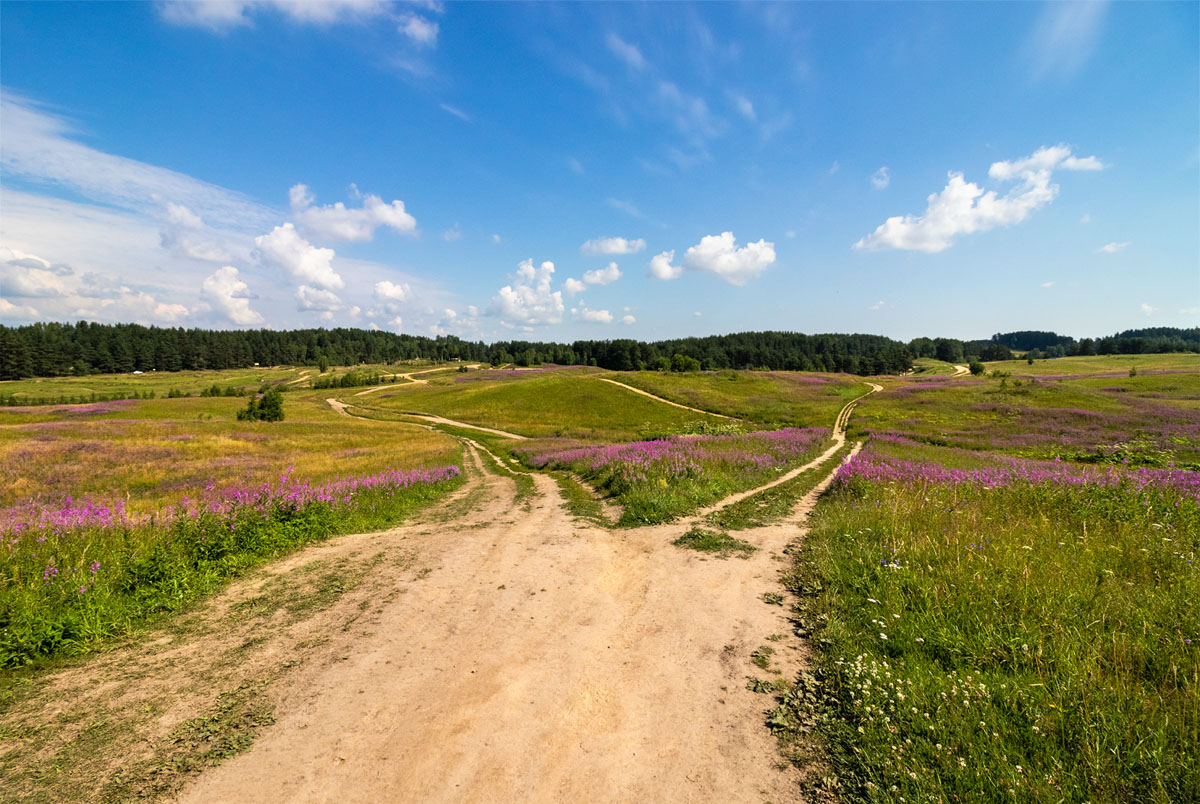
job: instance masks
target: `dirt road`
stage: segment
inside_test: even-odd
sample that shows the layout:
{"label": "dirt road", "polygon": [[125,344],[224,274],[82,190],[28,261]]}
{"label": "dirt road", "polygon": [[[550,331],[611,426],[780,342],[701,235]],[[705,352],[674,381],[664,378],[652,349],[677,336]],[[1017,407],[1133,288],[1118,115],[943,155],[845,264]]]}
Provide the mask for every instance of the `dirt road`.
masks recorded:
{"label": "dirt road", "polygon": [[616,385],[633,392],[671,406],[701,414],[734,421],[741,421],[737,418],[692,407],[671,401],[651,393],[612,379],[601,376],[600,380],[606,382]]}
{"label": "dirt road", "polygon": [[[609,530],[571,518],[550,475],[533,474],[533,494],[522,499],[513,478],[478,445],[465,441],[466,485],[407,525],[384,532],[334,538],[276,562],[211,599],[177,631],[109,651],[49,679],[51,719],[64,698],[110,713],[134,712],[126,756],[115,750],[96,758],[98,779],[118,768],[126,778],[162,780],[182,723],[210,711],[231,690],[254,690],[252,703],[274,711],[248,720],[255,740],[248,750],[192,777],[177,798],[185,802],[770,802],[801,802],[796,769],[781,761],[763,714],[775,701],[746,689],[747,677],[776,679],[751,661],[756,648],[772,646],[771,669],[790,679],[804,664],[805,648],[788,621],[789,606],[764,603],[763,593],[782,593],[783,549],[803,534],[805,519],[824,483],[807,495],[786,519],[737,535],[760,548],[747,559],[718,559],[671,545],[696,520],[636,529]],[[839,415],[834,434],[840,440],[852,402]]]}
{"label": "dirt road", "polygon": [[[472,479],[484,502],[466,517],[435,529],[420,523],[373,538],[403,541],[419,550],[434,571],[374,615],[370,637],[334,646],[344,660],[315,665],[279,694],[276,723],[259,737],[252,749],[199,778],[183,795],[183,802],[565,802],[718,802],[799,801],[796,771],[781,763],[762,716],[771,699],[746,690],[746,677],[765,675],[750,662],[757,646],[774,644],[775,667],[790,677],[802,663],[802,645],[792,636],[768,644],[767,636],[792,634],[785,607],[764,604],[764,592],[779,592],[780,551],[802,533],[804,519],[828,479],[803,500],[788,520],[738,534],[759,548],[749,559],[718,560],[671,546],[690,523],[614,531],[583,524],[567,515],[551,477],[533,474],[537,494],[527,511],[514,505],[513,480],[479,471],[485,456],[469,441]],[[840,447],[852,401],[839,416],[833,433]]]}

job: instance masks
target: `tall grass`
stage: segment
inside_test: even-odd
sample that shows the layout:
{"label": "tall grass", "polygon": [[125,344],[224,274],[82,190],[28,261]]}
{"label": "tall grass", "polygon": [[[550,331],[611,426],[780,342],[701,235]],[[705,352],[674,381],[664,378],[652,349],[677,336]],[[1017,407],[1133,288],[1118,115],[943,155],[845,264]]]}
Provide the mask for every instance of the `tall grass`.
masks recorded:
{"label": "tall grass", "polygon": [[1184,802],[1200,800],[1200,512],[1194,495],[1166,484],[1065,482],[1056,477],[933,475],[927,471],[865,472],[845,468],[815,515],[791,582],[803,599],[801,618],[818,646],[818,697],[789,693],[773,721],[777,725],[816,722],[848,801]]}
{"label": "tall grass", "polygon": [[120,504],[72,503],[53,509],[30,505],[6,511],[0,534],[0,667],[16,667],[53,655],[84,652],[108,638],[126,633],[156,614],[177,611],[263,560],[331,535],[388,526],[457,485],[461,474],[457,465],[431,470],[393,471],[314,484],[298,482],[286,475],[261,487],[208,488],[157,514],[131,514]]}

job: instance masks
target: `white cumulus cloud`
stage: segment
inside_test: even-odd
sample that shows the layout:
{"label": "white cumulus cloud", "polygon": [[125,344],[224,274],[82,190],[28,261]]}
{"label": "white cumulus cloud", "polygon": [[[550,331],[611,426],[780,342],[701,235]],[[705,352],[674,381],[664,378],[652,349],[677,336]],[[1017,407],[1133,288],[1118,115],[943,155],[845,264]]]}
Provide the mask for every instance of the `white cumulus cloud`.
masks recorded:
{"label": "white cumulus cloud", "polygon": [[1022,222],[1038,209],[1052,202],[1060,189],[1050,181],[1054,170],[1098,170],[1104,167],[1096,157],[1074,158],[1068,146],[1042,147],[1030,157],[992,163],[988,176],[997,181],[1019,181],[1018,185],[1002,198],[995,190],[984,191],[980,186],[965,180],[962,173],[950,172],[947,185],[941,192],[930,195],[925,213],[919,216],[910,215],[891,217],[871,234],[854,243],[854,248],[870,250],[893,249],[939,252],[951,246],[955,237]]}
{"label": "white cumulus cloud", "polygon": [[617,255],[632,254],[643,250],[646,246],[645,240],[641,238],[631,240],[621,237],[602,237],[586,241],[580,248],[582,253],[592,255]]}
{"label": "white cumulus cloud", "polygon": [[618,280],[623,275],[615,262],[610,262],[605,268],[592,270],[588,271],[583,274],[583,282],[592,285],[608,285]]}
{"label": "white cumulus cloud", "polygon": [[331,249],[315,247],[297,233],[293,224],[289,222],[274,228],[270,233],[255,238],[255,245],[259,248],[260,259],[266,264],[281,268],[297,280],[327,289],[340,289],[344,287],[344,281],[331,264],[336,253]]}
{"label": "white cumulus cloud", "polygon": [[260,314],[250,308],[249,302],[250,298],[247,285],[238,278],[238,270],[232,266],[223,266],[203,280],[201,290],[203,298],[235,324],[246,326],[256,324],[262,324],[264,320]]}
{"label": "white cumulus cloud", "polygon": [[623,316],[621,320],[624,325],[630,325],[636,323],[636,319],[632,314],[628,314]]}
{"label": "white cumulus cloud", "polygon": [[0,319],[13,319],[32,320],[38,318],[39,314],[35,308],[25,305],[16,305],[3,298],[0,298]]}
{"label": "white cumulus cloud", "polygon": [[1159,309],[1154,307],[1147,303],[1141,303],[1140,308],[1141,312],[1147,316],[1150,316]]}
{"label": "white cumulus cloud", "polygon": [[375,283],[374,291],[375,296],[382,300],[397,301],[403,301],[407,300],[410,294],[410,286],[406,283],[396,284],[386,280]]}
{"label": "white cumulus cloud", "polygon": [[369,194],[363,197],[363,207],[355,209],[348,208],[341,202],[324,206],[314,206],[314,198],[304,184],[296,184],[289,190],[289,197],[294,218],[306,232],[325,239],[361,242],[370,241],[379,226],[387,226],[403,234],[415,233],[417,224],[415,218],[406,211],[402,200],[394,200],[388,205],[379,196]]}
{"label": "white cumulus cloud", "polygon": [[297,290],[296,297],[299,311],[333,312],[342,309],[344,305],[339,297],[331,291],[314,288],[307,285],[301,285]]}
{"label": "white cumulus cloud", "polygon": [[687,269],[712,273],[730,284],[740,286],[759,275],[776,260],[774,244],[761,239],[738,249],[733,232],[725,232],[719,235],[704,236],[697,245],[689,248],[681,261]]}
{"label": "white cumulus cloud", "polygon": [[661,253],[652,258],[649,264],[649,274],[655,278],[662,280],[672,280],[677,278],[681,275],[683,270],[681,266],[676,266],[672,264],[675,254],[675,250],[669,250]]}
{"label": "white cumulus cloud", "polygon": [[593,310],[582,305],[576,312],[578,318],[583,321],[593,323],[609,324],[613,322],[614,316],[607,310]]}
{"label": "white cumulus cloud", "polygon": [[550,287],[554,272],[553,262],[546,261],[536,268],[531,258],[520,263],[513,283],[501,288],[491,302],[488,312],[501,318],[502,322],[531,326],[543,324],[556,324],[562,321],[565,308],[560,290],[551,292]]}
{"label": "white cumulus cloud", "polygon": [[584,291],[588,287],[585,283],[573,278],[567,278],[564,283],[564,290],[569,295],[575,295]]}

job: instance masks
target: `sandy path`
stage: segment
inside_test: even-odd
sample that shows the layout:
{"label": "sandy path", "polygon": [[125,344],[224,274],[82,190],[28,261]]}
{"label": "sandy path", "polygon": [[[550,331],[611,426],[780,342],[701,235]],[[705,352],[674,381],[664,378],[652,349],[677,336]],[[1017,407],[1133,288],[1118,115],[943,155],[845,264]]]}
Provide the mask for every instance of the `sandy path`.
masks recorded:
{"label": "sandy path", "polygon": [[421,419],[426,421],[484,432],[503,437],[518,440],[527,440],[526,436],[505,431],[461,422],[436,415],[401,411],[396,411],[397,414]]}
{"label": "sandy path", "polygon": [[331,408],[341,415],[346,416],[350,416],[346,409],[348,405],[333,398],[327,398],[325,401],[329,404]]}
{"label": "sandy path", "polygon": [[[838,414],[832,432],[833,443],[826,451],[809,463],[791,470],[777,478],[759,487],[734,494],[713,505],[701,510],[694,516],[700,520],[709,514],[761,492],[789,481],[806,471],[821,466],[845,445],[845,429],[853,410],[861,400],[870,395],[882,390],[882,386],[872,383],[867,383],[871,390],[846,404]],[[857,454],[861,447],[861,443],[852,450],[851,455]]]}
{"label": "sandy path", "polygon": [[969,367],[962,365],[953,365],[954,372],[952,376],[961,376],[969,374]]}
{"label": "sandy path", "polygon": [[311,374],[311,370],[304,370],[294,379],[289,381],[284,385],[292,385],[300,383],[307,379],[309,374]]}
{"label": "sandy path", "polygon": [[[399,382],[375,386],[358,392],[354,396],[361,396],[370,394],[388,388],[395,388],[405,385],[416,385],[427,384],[428,380],[418,379],[413,379],[420,375],[448,370],[448,366],[415,372],[395,374],[396,377],[409,380],[408,384]],[[468,369],[479,369],[483,364],[467,364]]]}
{"label": "sandy path", "polygon": [[[481,474],[481,449],[466,441],[471,480],[460,496],[480,486],[486,502],[461,518],[420,522],[380,534],[344,537],[315,549],[328,554],[391,542],[417,550],[432,571],[376,610],[367,635],[332,633],[325,661],[308,661],[276,694],[276,723],[260,733],[251,750],[198,777],[180,796],[183,802],[723,802],[801,802],[796,770],[781,764],[762,714],[773,700],[745,689],[746,677],[767,675],[751,664],[751,654],[770,634],[792,634],[786,607],[766,605],[762,593],[779,590],[782,548],[803,534],[805,517],[833,475],[804,497],[788,519],[738,534],[760,548],[748,559],[717,560],[670,545],[687,523],[617,531],[601,530],[568,517],[551,477],[533,474],[537,494],[525,511],[514,503],[512,479]],[[775,643],[774,664],[789,676],[804,663],[804,645],[792,636]],[[834,433],[840,447],[854,400],[839,414]]]}
{"label": "sandy path", "polygon": [[677,403],[629,385],[609,378],[601,377],[600,380],[606,382],[616,385],[633,392],[671,406],[701,414],[733,421],[741,421],[734,417],[703,410]]}

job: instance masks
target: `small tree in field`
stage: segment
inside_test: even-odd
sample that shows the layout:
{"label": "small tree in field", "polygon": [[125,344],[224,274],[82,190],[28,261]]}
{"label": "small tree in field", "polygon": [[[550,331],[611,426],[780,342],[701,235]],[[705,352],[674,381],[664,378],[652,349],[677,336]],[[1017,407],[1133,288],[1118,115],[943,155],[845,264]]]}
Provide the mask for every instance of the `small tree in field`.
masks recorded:
{"label": "small tree in field", "polygon": [[979,361],[972,361],[969,365],[970,374],[977,376],[982,375],[985,371],[985,367],[983,363]]}
{"label": "small tree in field", "polygon": [[251,397],[246,407],[237,413],[238,420],[258,420],[272,422],[284,420],[282,404],[282,394],[276,387],[266,391],[261,398]]}

